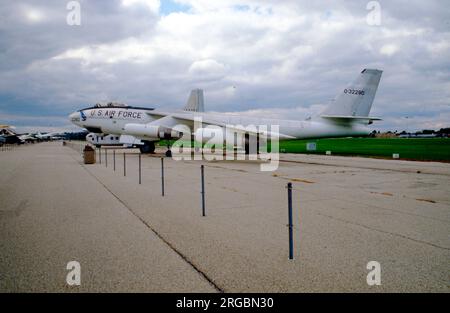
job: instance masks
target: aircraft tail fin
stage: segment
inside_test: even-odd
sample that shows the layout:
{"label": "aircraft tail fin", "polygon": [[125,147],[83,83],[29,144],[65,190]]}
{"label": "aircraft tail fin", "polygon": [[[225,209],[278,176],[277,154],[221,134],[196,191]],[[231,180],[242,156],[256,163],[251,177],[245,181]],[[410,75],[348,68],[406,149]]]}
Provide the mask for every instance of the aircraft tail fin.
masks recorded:
{"label": "aircraft tail fin", "polygon": [[204,103],[203,90],[199,89],[195,89],[191,91],[191,92],[187,102],[183,110],[185,111],[200,112],[204,112]]}
{"label": "aircraft tail fin", "polygon": [[348,85],[336,98],[322,113],[322,115],[329,116],[341,116],[368,117],[382,75],[382,70],[372,69],[364,69],[355,81]]}

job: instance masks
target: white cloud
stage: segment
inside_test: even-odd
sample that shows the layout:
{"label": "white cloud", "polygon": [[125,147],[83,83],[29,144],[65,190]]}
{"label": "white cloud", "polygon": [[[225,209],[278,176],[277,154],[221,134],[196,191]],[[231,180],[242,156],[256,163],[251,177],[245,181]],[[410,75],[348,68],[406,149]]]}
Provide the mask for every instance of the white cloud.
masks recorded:
{"label": "white cloud", "polygon": [[30,23],[38,23],[43,21],[46,17],[44,13],[41,9],[34,7],[26,5],[22,5],[22,13],[26,21]]}
{"label": "white cloud", "polygon": [[152,13],[156,13],[156,15],[159,11],[160,5],[160,1],[158,0],[122,0],[122,5],[126,7],[134,6],[136,5],[140,5],[148,8]]}
{"label": "white cloud", "polygon": [[189,68],[189,73],[197,77],[206,77],[210,79],[219,79],[224,76],[225,72],[225,66],[221,63],[217,62],[216,60],[210,59],[202,60],[193,62]]}
{"label": "white cloud", "polygon": [[399,47],[397,45],[393,44],[385,44],[387,45],[383,45],[380,50],[380,53],[385,55],[390,56],[394,55],[399,49]]}
{"label": "white cloud", "polygon": [[[51,108],[65,114],[84,105],[102,100],[117,100],[132,104],[176,108],[181,108],[192,88],[204,88],[206,108],[218,111],[243,111],[247,114],[265,114],[290,117],[307,116],[314,103],[325,103],[334,97],[346,83],[353,79],[363,68],[372,67],[383,69],[384,73],[373,109],[373,114],[387,118],[383,128],[394,124],[393,119],[407,115],[416,116],[417,127],[422,124],[421,116],[440,125],[440,114],[449,112],[450,96],[450,33],[445,22],[448,11],[439,0],[423,3],[417,0],[412,0],[401,10],[391,2],[383,3],[383,18],[381,27],[367,26],[365,3],[345,1],[247,0],[175,0],[190,9],[158,16],[160,1],[135,0],[98,2],[85,0],[82,4],[83,26],[75,29],[65,25],[65,8],[56,0],[38,1],[30,9],[37,10],[41,15],[33,13],[37,22],[22,23],[25,16],[24,6],[9,2],[0,3],[0,12],[5,12],[0,47],[4,53],[0,61],[0,98],[19,99],[32,109]],[[15,102],[0,101],[0,109],[15,112]]]}

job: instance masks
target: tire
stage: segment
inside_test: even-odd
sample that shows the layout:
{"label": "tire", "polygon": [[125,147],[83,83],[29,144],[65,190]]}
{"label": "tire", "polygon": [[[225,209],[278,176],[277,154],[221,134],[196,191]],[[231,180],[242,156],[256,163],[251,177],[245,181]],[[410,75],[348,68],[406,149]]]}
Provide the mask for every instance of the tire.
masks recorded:
{"label": "tire", "polygon": [[[244,149],[245,147],[245,153],[246,155],[253,154],[259,154],[260,146],[259,148],[260,144],[259,136],[256,136],[256,151],[254,147],[253,148],[251,152],[250,149],[250,136],[249,134],[245,134],[245,144]],[[253,137],[254,139],[254,136]]]}
{"label": "tire", "polygon": [[140,152],[143,154],[150,154],[154,153],[155,149],[155,145],[154,142],[145,141],[144,145],[139,146]]}

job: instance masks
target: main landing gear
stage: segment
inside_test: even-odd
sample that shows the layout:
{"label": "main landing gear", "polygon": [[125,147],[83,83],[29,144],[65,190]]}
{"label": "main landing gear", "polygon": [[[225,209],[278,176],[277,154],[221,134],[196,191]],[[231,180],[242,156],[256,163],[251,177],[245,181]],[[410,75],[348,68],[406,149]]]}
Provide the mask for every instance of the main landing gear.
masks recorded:
{"label": "main landing gear", "polygon": [[167,147],[168,150],[165,152],[165,156],[168,157],[172,157],[172,153],[170,149],[170,145],[168,142]]}
{"label": "main landing gear", "polygon": [[155,143],[153,142],[148,141],[144,141],[144,145],[139,146],[140,152],[143,154],[150,154],[154,153],[155,149]]}
{"label": "main landing gear", "polygon": [[253,135],[249,135],[247,132],[245,135],[245,144],[244,146],[246,155],[255,154],[259,154],[260,146],[260,140],[259,135],[255,136]]}

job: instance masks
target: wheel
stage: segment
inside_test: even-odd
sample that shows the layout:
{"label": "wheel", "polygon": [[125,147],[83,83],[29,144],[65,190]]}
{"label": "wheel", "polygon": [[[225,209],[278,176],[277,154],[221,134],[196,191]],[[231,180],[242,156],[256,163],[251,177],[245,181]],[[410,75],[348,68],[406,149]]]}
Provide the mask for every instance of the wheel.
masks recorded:
{"label": "wheel", "polygon": [[101,145],[95,145],[96,148],[101,148]]}
{"label": "wheel", "polygon": [[167,150],[165,153],[165,156],[168,157],[172,157],[172,154],[171,150]]}
{"label": "wheel", "polygon": [[[259,154],[260,146],[260,142],[259,135],[256,136],[256,139],[252,134],[252,138],[251,139],[249,134],[245,134],[245,144],[244,146],[246,155],[253,154]],[[255,148],[254,143],[256,140],[256,146]],[[252,144],[252,146],[250,146],[250,141]]]}
{"label": "wheel", "polygon": [[152,142],[146,141],[144,144],[139,147],[141,153],[146,154],[154,153],[155,149],[155,145],[154,142]]}

